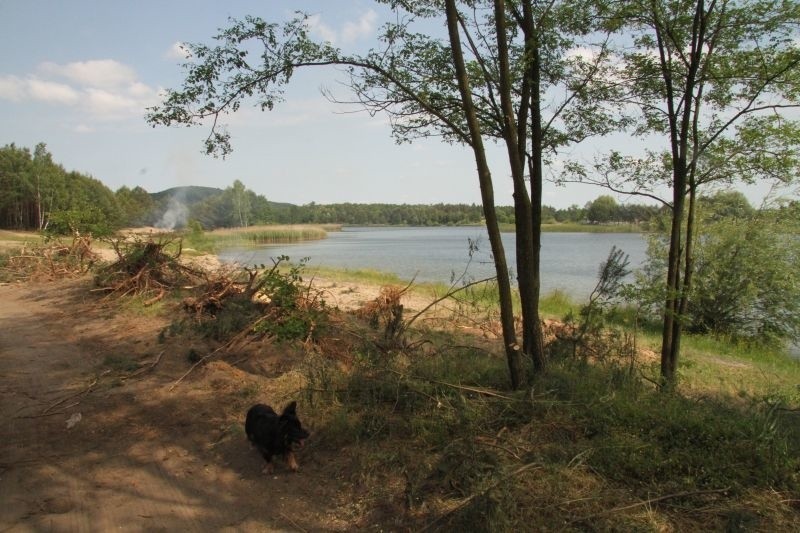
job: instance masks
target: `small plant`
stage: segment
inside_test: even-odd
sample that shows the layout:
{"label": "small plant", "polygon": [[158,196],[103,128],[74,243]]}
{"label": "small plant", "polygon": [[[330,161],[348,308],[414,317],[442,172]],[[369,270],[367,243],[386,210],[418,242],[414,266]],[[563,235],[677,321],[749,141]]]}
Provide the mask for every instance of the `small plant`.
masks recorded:
{"label": "small plant", "polygon": [[312,340],[319,327],[326,322],[325,303],[318,293],[303,285],[302,272],[308,259],[302,259],[298,265],[290,265],[287,270],[281,267],[290,260],[286,255],[274,260],[272,268],[255,268],[208,282],[201,296],[184,298],[184,307],[195,313],[195,323],[204,335],[217,340],[224,341],[244,332],[251,334],[270,336],[280,341],[303,340]]}
{"label": "small plant", "polygon": [[628,274],[629,257],[621,250],[613,246],[606,260],[601,264],[598,275],[598,282],[589,297],[588,303],[581,308],[577,315],[571,309],[564,318],[564,325],[554,329],[556,341],[549,346],[552,355],[569,356],[573,359],[581,359],[585,362],[588,358],[603,359],[611,352],[614,346],[621,346],[617,341],[626,336],[618,332],[606,332],[606,317],[613,303],[623,287],[623,280]]}
{"label": "small plant", "polygon": [[281,263],[290,261],[288,256],[281,256],[275,260],[272,268],[264,271],[257,283],[254,285],[257,289],[256,297],[268,301],[267,312],[264,318],[255,325],[254,330],[274,337],[279,341],[302,340],[307,341],[313,339],[318,327],[326,321],[325,303],[318,293],[311,291],[310,287],[303,287],[302,273],[309,258],[304,258],[296,265],[291,265],[285,272],[279,268]]}

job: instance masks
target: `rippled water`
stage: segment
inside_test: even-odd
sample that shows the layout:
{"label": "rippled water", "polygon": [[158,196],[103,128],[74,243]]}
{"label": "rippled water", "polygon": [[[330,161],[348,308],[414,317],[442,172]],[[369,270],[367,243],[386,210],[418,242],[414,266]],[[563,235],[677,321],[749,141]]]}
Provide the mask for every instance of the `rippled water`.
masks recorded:
{"label": "rippled water", "polygon": [[[270,258],[288,254],[293,261],[309,256],[309,266],[355,269],[370,269],[394,273],[404,279],[416,277],[417,281],[449,282],[453,276],[460,276],[466,269],[468,278],[477,279],[494,275],[488,239],[485,229],[480,227],[401,227],[348,227],[339,232],[331,232],[325,240],[242,249],[229,249],[219,254],[222,261],[235,261],[245,264],[271,264]],[[645,259],[646,240],[638,234],[546,233],[543,237],[541,266],[542,295],[559,288],[577,299],[586,297],[595,285],[600,263],[606,259],[611,248],[615,245],[629,255],[631,268],[639,267]],[[515,237],[513,233],[503,233],[503,241],[510,268],[514,268],[514,251]],[[478,246],[470,259],[470,242]]]}

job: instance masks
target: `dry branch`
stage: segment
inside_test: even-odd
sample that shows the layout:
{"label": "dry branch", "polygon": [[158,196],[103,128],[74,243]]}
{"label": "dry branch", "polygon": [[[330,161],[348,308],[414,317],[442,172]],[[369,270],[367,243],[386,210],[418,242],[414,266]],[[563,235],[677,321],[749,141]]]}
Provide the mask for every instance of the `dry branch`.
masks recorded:
{"label": "dry branch", "polygon": [[50,405],[50,406],[43,410],[42,415],[45,415],[55,407],[62,404],[68,400],[87,393],[91,391],[94,386],[98,384],[99,378],[95,378],[89,386],[84,389],[73,394],[71,394],[61,399]]}
{"label": "dry branch", "polygon": [[138,369],[132,373],[128,375],[121,378],[123,380],[130,379],[136,377],[153,370],[157,366],[165,352],[166,351],[161,351],[150,365]]}
{"label": "dry branch", "polygon": [[719,489],[713,489],[689,491],[671,494],[666,495],[645,500],[631,504],[610,509],[598,513],[574,519],[568,523],[572,524],[577,523],[618,512],[643,506],[648,506],[652,504],[671,499],[707,494],[714,494],[727,492],[730,487]]}
{"label": "dry branch", "polygon": [[420,531],[427,531],[442,520],[458,511],[464,507],[477,497],[481,496],[486,493],[515,476],[520,474],[535,467],[541,467],[541,463],[536,462],[532,463],[529,463],[518,468],[501,478],[484,489],[469,496],[460,502],[459,502],[457,506],[441,515],[421,529]]}

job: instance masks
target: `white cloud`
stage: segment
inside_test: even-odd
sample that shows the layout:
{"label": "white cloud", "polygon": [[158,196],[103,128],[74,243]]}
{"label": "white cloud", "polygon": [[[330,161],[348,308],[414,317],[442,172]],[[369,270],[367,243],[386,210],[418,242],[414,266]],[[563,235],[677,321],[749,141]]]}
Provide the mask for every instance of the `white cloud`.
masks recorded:
{"label": "white cloud", "polygon": [[27,85],[31,95],[34,99],[44,101],[56,103],[73,104],[77,102],[79,98],[78,92],[70,86],[60,83],[41,80],[34,78],[27,79]]}
{"label": "white cloud", "polygon": [[[0,77],[0,98],[16,102],[30,101],[64,105],[79,109],[85,114],[81,120],[93,119],[98,120],[120,120],[128,118],[141,118],[146,107],[153,105],[158,101],[158,90],[139,81],[133,68],[114,60],[107,59],[61,64],[46,62],[38,66],[36,73],[22,77],[9,75]],[[93,128],[91,124],[80,123],[73,128],[78,132],[86,132],[88,128]]]}
{"label": "white cloud", "polygon": [[73,129],[74,132],[79,133],[91,133],[95,131],[94,128],[85,124],[81,123],[81,124],[76,125]]}
{"label": "white cloud", "polygon": [[322,21],[322,17],[318,14],[312,15],[307,19],[306,23],[310,30],[315,33],[323,39],[333,44],[342,43],[347,44],[372,35],[375,30],[378,17],[376,11],[370,10],[360,15],[356,21],[348,21],[343,24],[340,30],[334,28]]}
{"label": "white cloud", "polygon": [[79,93],[74,89],[68,85],[39,79],[35,77],[21,78],[14,76],[5,76],[0,78],[0,98],[17,102],[28,100],[34,100],[72,105],[79,100]]}
{"label": "white cloud", "polygon": [[86,97],[85,102],[90,112],[99,117],[109,119],[129,115],[140,109],[135,100],[121,94],[100,89],[95,88],[91,88],[86,90]]}
{"label": "white cloud", "polygon": [[103,59],[68,63],[63,65],[47,62],[40,65],[40,71],[47,74],[65,77],[69,80],[80,85],[88,87],[113,88],[128,85],[136,82],[137,77],[135,71],[130,67],[111,59]]}
{"label": "white cloud", "polygon": [[0,99],[10,100],[16,102],[23,100],[26,95],[25,87],[26,83],[16,76],[4,76],[0,78]]}
{"label": "white cloud", "polygon": [[342,38],[343,42],[348,43],[353,42],[361,38],[368,37],[374,33],[377,19],[377,12],[370,10],[361,15],[357,21],[345,23],[342,32]]}
{"label": "white cloud", "polygon": [[151,98],[158,95],[156,91],[147,85],[140,82],[136,82],[127,87],[127,91],[130,96],[137,98]]}
{"label": "white cloud", "polygon": [[318,34],[323,39],[332,43],[336,43],[338,37],[337,33],[334,29],[322,22],[320,14],[315,14],[308,17],[306,24],[312,32]]}

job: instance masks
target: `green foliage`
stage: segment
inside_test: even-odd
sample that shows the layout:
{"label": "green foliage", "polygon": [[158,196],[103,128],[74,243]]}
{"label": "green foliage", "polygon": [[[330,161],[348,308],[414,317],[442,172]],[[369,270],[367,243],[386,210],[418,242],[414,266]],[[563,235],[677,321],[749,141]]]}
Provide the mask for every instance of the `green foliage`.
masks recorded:
{"label": "green foliage", "polygon": [[154,218],[156,209],[156,203],[152,195],[151,195],[141,187],[138,186],[131,189],[124,185],[114,193],[120,210],[120,224],[124,227],[135,227],[153,225],[155,222]]}
{"label": "green foliage", "polygon": [[12,144],[0,148],[0,189],[3,193],[0,197],[0,227],[18,229],[46,230],[53,222],[58,226],[53,232],[60,234],[69,234],[69,224],[78,225],[79,229],[97,234],[105,234],[118,226],[119,209],[114,193],[99,181],[77,172],[70,172],[54,162],[44,143],[39,143],[32,154],[27,148],[19,148]]}
{"label": "green foliage", "polygon": [[[206,336],[223,342],[239,334],[248,333],[259,336],[268,336],[282,342],[298,340],[303,341],[314,340],[327,321],[324,300],[308,287],[303,286],[302,275],[307,259],[300,260],[299,264],[280,268],[290,260],[286,255],[275,260],[273,267],[268,269],[261,265],[260,272],[247,271],[252,276],[245,291],[227,297],[217,305],[213,316],[200,315],[191,322]],[[187,322],[183,318],[178,324]]]}
{"label": "green foliage", "polygon": [[270,299],[270,306],[273,310],[268,319],[260,322],[255,326],[255,331],[265,333],[280,341],[299,340],[309,340],[318,332],[318,328],[323,327],[327,317],[324,311],[324,300],[314,298],[308,294],[308,288],[304,287],[302,273],[309,258],[304,258],[296,265],[291,265],[285,271],[278,268],[280,263],[289,261],[289,256],[281,256],[277,260],[273,268],[264,271],[258,283],[259,291]]}
{"label": "green foliage", "polygon": [[[684,320],[689,331],[754,342],[797,341],[800,337],[800,275],[796,266],[800,260],[800,242],[797,237],[797,225],[786,209],[755,211],[737,195],[723,194],[703,200],[698,233],[695,245],[695,264],[692,287]],[[663,236],[653,235],[648,246],[648,259],[630,296],[652,315],[658,314],[665,296],[662,282],[666,267],[666,243]]]}
{"label": "green foliage", "polygon": [[797,267],[800,262],[800,242],[797,234],[765,212],[748,218],[728,218],[707,224],[698,237],[696,256],[696,272],[689,304],[687,320],[692,331],[728,336],[733,338],[766,342],[788,340],[796,342],[800,339],[800,272]]}
{"label": "green foliage", "polygon": [[602,195],[593,201],[587,204],[586,213],[587,220],[592,223],[607,223],[613,221],[618,220],[618,216],[619,206],[613,197],[606,195]]}
{"label": "green foliage", "polygon": [[59,211],[51,214],[49,225],[45,231],[45,235],[50,237],[76,235],[85,235],[89,234],[96,237],[108,237],[113,233],[113,229],[109,224],[108,220],[104,213],[99,209],[91,207],[80,210]]}
{"label": "green foliage", "polygon": [[187,247],[200,252],[206,252],[210,253],[215,251],[214,240],[204,230],[202,225],[199,221],[191,219],[188,224],[188,231],[184,237],[184,241]]}
{"label": "green foliage", "polygon": [[577,315],[570,309],[564,317],[562,326],[555,331],[556,340],[547,347],[552,357],[569,355],[573,358],[579,357],[585,361],[591,356],[596,359],[603,359],[611,355],[629,357],[634,355],[628,333],[616,330],[608,330],[608,317],[621,295],[624,279],[629,273],[629,257],[613,245],[607,258],[599,267],[598,280],[588,299],[587,303],[581,307]]}

